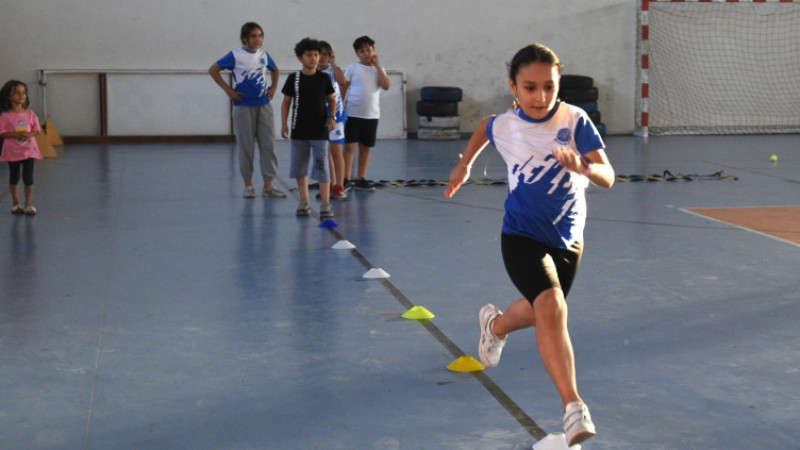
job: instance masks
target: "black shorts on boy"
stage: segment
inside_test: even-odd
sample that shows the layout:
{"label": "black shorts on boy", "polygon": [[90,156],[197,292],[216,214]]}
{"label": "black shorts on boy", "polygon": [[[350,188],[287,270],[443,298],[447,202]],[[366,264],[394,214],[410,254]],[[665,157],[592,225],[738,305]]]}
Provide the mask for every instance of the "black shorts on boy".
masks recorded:
{"label": "black shorts on boy", "polygon": [[371,148],[375,146],[377,134],[378,123],[379,119],[368,119],[349,116],[345,124],[345,144],[356,143]]}

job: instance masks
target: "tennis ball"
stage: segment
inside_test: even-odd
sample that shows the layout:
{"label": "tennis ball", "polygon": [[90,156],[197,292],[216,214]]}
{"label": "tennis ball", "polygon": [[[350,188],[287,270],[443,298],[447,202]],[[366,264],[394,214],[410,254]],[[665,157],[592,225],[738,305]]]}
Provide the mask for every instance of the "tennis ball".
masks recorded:
{"label": "tennis ball", "polygon": [[770,159],[772,163],[776,163],[778,159],[777,155],[773,155],[775,154],[771,155]]}

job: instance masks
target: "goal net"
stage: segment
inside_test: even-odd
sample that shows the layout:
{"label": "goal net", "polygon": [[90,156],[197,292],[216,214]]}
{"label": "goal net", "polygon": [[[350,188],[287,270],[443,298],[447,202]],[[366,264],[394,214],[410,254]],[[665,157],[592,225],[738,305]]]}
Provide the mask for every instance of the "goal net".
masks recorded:
{"label": "goal net", "polygon": [[721,1],[655,1],[641,0],[643,4],[640,50],[642,54],[641,84],[639,89],[642,113],[640,125],[646,134],[714,134],[789,133],[800,132],[800,1],[783,0]]}

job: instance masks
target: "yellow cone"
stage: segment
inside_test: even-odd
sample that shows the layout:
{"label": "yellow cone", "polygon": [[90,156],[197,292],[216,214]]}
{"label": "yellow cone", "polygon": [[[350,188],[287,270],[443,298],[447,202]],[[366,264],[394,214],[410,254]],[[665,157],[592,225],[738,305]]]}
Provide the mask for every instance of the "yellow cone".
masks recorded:
{"label": "yellow cone", "polygon": [[431,319],[435,317],[434,314],[424,307],[420,306],[413,306],[404,313],[401,317],[408,319],[420,320],[425,319]]}
{"label": "yellow cone", "polygon": [[45,133],[47,137],[49,142],[54,146],[63,146],[63,141],[61,137],[57,131],[50,118],[48,117],[45,124]]}
{"label": "yellow cone", "polygon": [[463,355],[448,365],[446,369],[457,372],[476,372],[481,371],[485,369],[484,365],[474,358],[468,355]]}
{"label": "yellow cone", "polygon": [[45,158],[55,158],[58,156],[56,151],[53,146],[45,135],[41,134],[35,136],[41,155]]}

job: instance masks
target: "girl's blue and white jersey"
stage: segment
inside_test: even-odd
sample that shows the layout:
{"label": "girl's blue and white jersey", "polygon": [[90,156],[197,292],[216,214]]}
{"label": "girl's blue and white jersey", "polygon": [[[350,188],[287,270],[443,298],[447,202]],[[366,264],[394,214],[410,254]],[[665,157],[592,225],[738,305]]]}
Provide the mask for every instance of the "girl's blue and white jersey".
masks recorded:
{"label": "girl's blue and white jersey", "polygon": [[510,110],[491,119],[486,128],[490,141],[497,149],[507,164],[509,187],[509,194],[506,200],[503,233],[526,236],[553,248],[569,248],[575,241],[582,240],[586,216],[585,190],[589,183],[588,178],[563,168],[551,154],[554,149],[567,146],[582,155],[605,147],[601,137],[589,118],[582,109],[559,101],[548,116],[539,120],[529,117],[520,109]]}
{"label": "girl's blue and white jersey", "polygon": [[321,70],[321,71],[329,76],[331,80],[334,90],[334,94],[336,103],[336,107],[335,122],[344,122],[347,118],[345,112],[343,99],[342,99],[340,87],[336,79],[335,72],[331,63],[326,68]]}
{"label": "girl's blue and white jersey", "polygon": [[277,66],[268,53],[262,49],[252,52],[243,47],[232,51],[216,62],[221,68],[231,70],[233,74],[235,84],[234,89],[241,94],[241,102],[235,102],[235,106],[261,106],[270,103],[266,93],[271,80],[269,72],[275,70]]}

